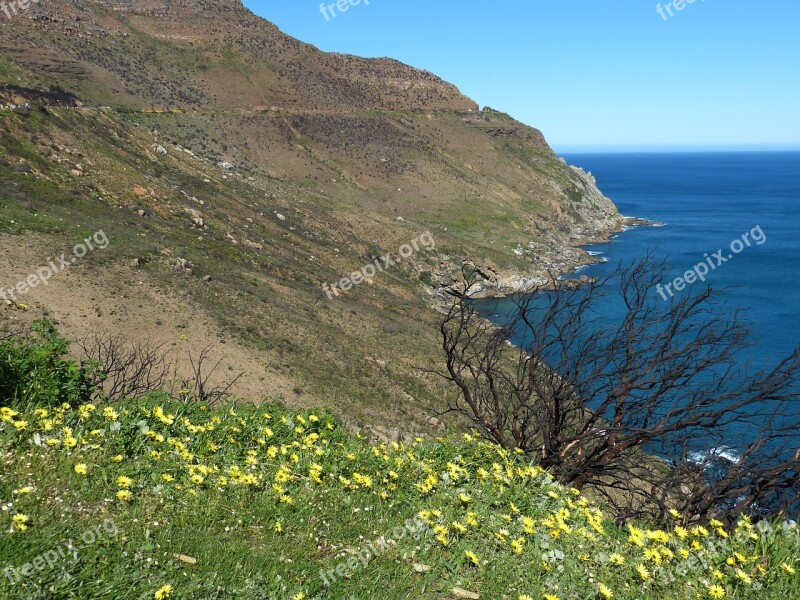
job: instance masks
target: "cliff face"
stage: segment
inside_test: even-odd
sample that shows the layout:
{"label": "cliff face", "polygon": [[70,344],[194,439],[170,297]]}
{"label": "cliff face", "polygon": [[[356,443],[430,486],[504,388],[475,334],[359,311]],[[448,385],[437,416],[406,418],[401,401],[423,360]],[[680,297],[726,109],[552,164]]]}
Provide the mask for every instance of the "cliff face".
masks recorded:
{"label": "cliff face", "polygon": [[571,220],[566,230],[555,231],[539,227],[540,239],[517,247],[514,252],[517,256],[528,258],[533,268],[508,268],[496,267],[491,263],[484,264],[482,271],[489,279],[475,283],[472,294],[476,298],[514,294],[547,285],[551,273],[562,273],[594,261],[579,247],[605,239],[622,228],[623,219],[614,203],[601,192],[593,175],[578,167],[568,166],[573,176],[564,204],[560,208]]}

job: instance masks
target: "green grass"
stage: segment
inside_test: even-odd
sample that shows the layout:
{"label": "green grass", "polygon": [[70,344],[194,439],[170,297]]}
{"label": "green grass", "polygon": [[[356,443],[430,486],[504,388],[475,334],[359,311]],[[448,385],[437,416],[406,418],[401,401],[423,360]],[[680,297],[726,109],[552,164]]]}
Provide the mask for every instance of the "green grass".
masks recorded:
{"label": "green grass", "polygon": [[[618,598],[707,599],[713,581],[731,598],[797,598],[800,584],[787,568],[800,560],[797,527],[775,525],[768,532],[743,521],[728,534],[711,525],[682,534],[681,530],[620,529],[602,518],[601,507],[552,481],[547,474],[513,454],[470,437],[375,445],[347,434],[327,411],[290,412],[275,405],[236,405],[214,408],[155,395],[118,405],[3,408],[0,419],[0,568],[28,569],[29,576],[0,578],[0,597],[5,599],[68,598],[145,599],[169,584],[172,598],[386,598],[452,598],[456,587],[493,599],[545,598],[574,599],[599,598],[600,582]],[[635,569],[645,564],[651,576],[643,581]],[[63,550],[70,539],[75,551]]]}

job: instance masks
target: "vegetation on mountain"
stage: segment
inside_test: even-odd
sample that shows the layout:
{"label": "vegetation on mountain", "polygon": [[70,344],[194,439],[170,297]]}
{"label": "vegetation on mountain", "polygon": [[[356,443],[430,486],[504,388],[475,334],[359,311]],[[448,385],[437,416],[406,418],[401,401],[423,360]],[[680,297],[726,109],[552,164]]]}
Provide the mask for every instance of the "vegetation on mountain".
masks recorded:
{"label": "vegetation on mountain", "polygon": [[[97,331],[192,351],[195,356],[210,344],[216,346],[208,360],[226,359],[218,373],[243,373],[233,391],[258,400],[269,392],[294,407],[329,405],[346,424],[392,438],[397,432],[429,432],[428,417],[441,405],[442,385],[420,373],[440,360],[434,310],[466,260],[475,260],[492,276],[486,288],[508,292],[529,284],[549,268],[565,270],[592,260],[578,245],[609,235],[620,227],[620,215],[587,174],[567,166],[551,151],[540,132],[499,112],[478,106],[435,75],[393,61],[324,53],[287,36],[234,1],[157,2],[146,0],[40,2],[0,27],[0,117],[0,287],[26,279],[30,269],[102,228],[110,238],[109,248],[91,255],[20,300],[31,308],[19,321],[49,315],[74,340]],[[336,282],[425,233],[432,233],[437,251],[419,253],[332,301],[322,287]]]}

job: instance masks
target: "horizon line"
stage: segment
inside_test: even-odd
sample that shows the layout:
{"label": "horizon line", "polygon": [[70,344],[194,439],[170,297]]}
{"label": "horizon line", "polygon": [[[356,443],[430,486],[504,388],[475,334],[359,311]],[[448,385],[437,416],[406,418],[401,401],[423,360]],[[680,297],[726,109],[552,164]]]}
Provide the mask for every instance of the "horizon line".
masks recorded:
{"label": "horizon line", "polygon": [[556,154],[587,154],[594,153],[615,154],[668,153],[672,154],[707,153],[751,153],[800,152],[800,144],[790,144],[788,145],[770,145],[734,146],[701,145],[695,146],[686,145],[662,146],[600,146],[588,145],[584,146],[562,145],[550,145]]}

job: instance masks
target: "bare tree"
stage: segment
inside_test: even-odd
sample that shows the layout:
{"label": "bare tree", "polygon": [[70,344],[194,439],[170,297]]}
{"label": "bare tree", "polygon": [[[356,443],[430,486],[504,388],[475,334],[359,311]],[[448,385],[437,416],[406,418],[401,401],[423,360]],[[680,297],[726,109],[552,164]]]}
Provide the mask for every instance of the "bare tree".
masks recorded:
{"label": "bare tree", "polygon": [[190,377],[183,379],[181,385],[181,398],[186,399],[191,399],[212,405],[226,400],[231,397],[230,391],[243,374],[237,374],[233,379],[224,384],[216,385],[212,383],[212,377],[219,367],[223,359],[221,358],[209,368],[207,366],[212,348],[210,345],[203,348],[196,359],[189,351],[189,361],[192,373]]}
{"label": "bare tree", "polygon": [[[507,448],[519,448],[567,484],[601,494],[622,519],[637,515],[663,519],[670,509],[677,509],[690,518],[785,510],[796,502],[800,461],[797,451],[800,434],[799,406],[800,348],[772,369],[752,371],[741,360],[750,335],[738,313],[725,315],[711,287],[663,302],[653,289],[668,276],[666,266],[648,256],[629,265],[621,265],[613,275],[578,286],[553,276],[540,292],[518,297],[504,327],[497,327],[481,317],[469,296],[478,276],[465,275],[462,289],[452,291],[455,301],[440,325],[446,368],[436,372],[456,386],[448,409],[467,418],[484,437]],[[622,308],[619,315],[604,315],[607,294],[618,294]]]}
{"label": "bare tree", "polygon": [[96,364],[97,368],[94,384],[106,397],[121,400],[140,396],[151,391],[163,389],[168,382],[171,365],[164,344],[148,343],[130,343],[121,336],[99,333],[85,337],[78,345],[85,359]]}
{"label": "bare tree", "polygon": [[96,334],[84,338],[78,345],[86,361],[95,365],[93,386],[107,398],[121,400],[138,397],[153,391],[167,391],[185,401],[193,400],[211,404],[227,400],[231,395],[230,391],[240,378],[241,373],[224,383],[214,383],[214,377],[222,361],[221,357],[215,364],[209,364],[212,349],[210,345],[203,348],[197,357],[188,351],[189,376],[178,379],[178,356],[172,357],[166,344],[153,342],[133,343],[118,335]]}

